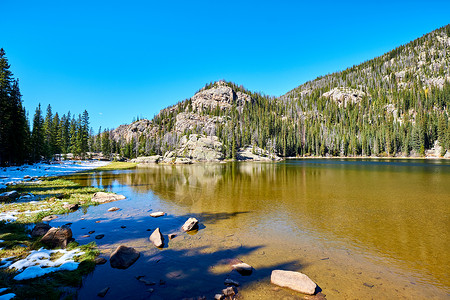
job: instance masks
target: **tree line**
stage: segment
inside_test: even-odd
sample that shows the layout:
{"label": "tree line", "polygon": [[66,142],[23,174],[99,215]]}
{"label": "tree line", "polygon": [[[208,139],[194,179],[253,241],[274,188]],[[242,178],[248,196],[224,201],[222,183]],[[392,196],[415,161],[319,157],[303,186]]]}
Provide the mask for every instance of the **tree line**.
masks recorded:
{"label": "tree line", "polygon": [[40,103],[35,111],[31,128],[27,113],[22,102],[22,97],[19,87],[19,80],[14,78],[9,64],[3,48],[0,51],[0,166],[13,165],[35,162],[44,159],[49,159],[53,158],[55,154],[64,154],[71,153],[81,158],[85,158],[86,154],[89,150],[90,133],[89,124],[89,116],[86,110],[82,114],[77,116],[73,115],[69,112],[61,116],[57,113],[53,114],[51,106],[49,104],[44,118]]}

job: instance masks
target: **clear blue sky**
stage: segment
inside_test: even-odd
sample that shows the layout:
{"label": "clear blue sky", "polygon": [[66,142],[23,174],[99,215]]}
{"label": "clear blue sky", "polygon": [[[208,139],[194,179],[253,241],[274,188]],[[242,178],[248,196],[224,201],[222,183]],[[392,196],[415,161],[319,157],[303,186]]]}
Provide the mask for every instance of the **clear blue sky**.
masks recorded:
{"label": "clear blue sky", "polygon": [[173,1],[35,1],[0,0],[1,19],[0,47],[4,48],[15,77],[19,78],[23,100],[31,119],[38,102],[45,107],[49,104],[60,114],[70,111],[77,114],[87,108],[92,126],[96,132],[99,126],[113,128],[121,124],[130,123],[136,115],[151,118],[163,108],[190,97],[207,82],[224,79],[243,85],[251,90],[278,96],[315,77],[343,69],[379,55],[450,22],[450,1],[357,1],[353,2],[335,1]]}

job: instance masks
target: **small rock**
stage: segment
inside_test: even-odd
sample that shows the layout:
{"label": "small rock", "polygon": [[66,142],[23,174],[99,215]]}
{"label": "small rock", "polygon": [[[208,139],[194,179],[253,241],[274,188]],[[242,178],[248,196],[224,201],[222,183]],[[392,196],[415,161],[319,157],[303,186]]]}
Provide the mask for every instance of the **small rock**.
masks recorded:
{"label": "small rock", "polygon": [[64,227],[69,227],[74,223],[68,222],[70,223],[67,223],[61,226]]}
{"label": "small rock", "polygon": [[151,286],[156,284],[155,282],[143,279],[144,278],[141,278],[137,279],[141,282],[142,282],[146,285],[147,285]]}
{"label": "small rock", "polygon": [[198,228],[198,220],[195,218],[189,218],[184,224],[182,227],[182,228],[185,232],[193,230]]}
{"label": "small rock", "polygon": [[147,231],[151,231],[151,229],[149,228],[147,229],[145,230]]}
{"label": "small rock", "polygon": [[159,228],[156,228],[154,232],[153,232],[149,238],[149,239],[155,246],[159,248],[164,246],[164,238],[161,233]]}
{"label": "small rock", "polygon": [[156,218],[156,217],[160,217],[165,215],[165,212],[153,212],[155,213],[151,213],[150,216]]}
{"label": "small rock", "polygon": [[50,215],[45,217],[41,220],[44,222],[48,222],[58,218],[58,216],[54,215]]}
{"label": "small rock", "polygon": [[113,212],[119,210],[119,208],[117,207],[112,207],[108,209],[109,212]]}
{"label": "small rock", "polygon": [[373,284],[365,283],[362,284],[365,286],[371,288],[375,287],[374,286]]}
{"label": "small rock", "polygon": [[314,294],[317,286],[308,276],[299,272],[279,270],[273,270],[271,276],[271,283],[275,284],[282,287],[287,287],[291,289],[305,294],[312,295]]}
{"label": "small rock", "polygon": [[154,292],[154,289],[152,288],[150,288],[146,290],[147,292],[152,293]]}
{"label": "small rock", "polygon": [[132,265],[139,257],[140,253],[133,248],[122,245],[120,245],[111,253],[110,260],[111,267],[121,269],[125,269]]}
{"label": "small rock", "polygon": [[94,222],[96,223],[100,223],[102,221],[100,220],[96,221]]}
{"label": "small rock", "polygon": [[102,265],[106,263],[107,261],[105,258],[101,257],[97,257],[95,260],[95,264],[98,265]]}
{"label": "small rock", "polygon": [[109,289],[109,287],[107,287],[103,289],[97,294],[99,297],[104,297],[107,293]]}
{"label": "small rock", "polygon": [[225,296],[223,295],[225,294],[215,294],[214,299],[217,300],[223,300]]}
{"label": "small rock", "polygon": [[41,242],[52,248],[58,247],[59,248],[65,248],[69,242],[72,238],[72,232],[70,228],[58,228],[52,227],[54,228],[49,229],[47,233],[42,237]]}
{"label": "small rock", "polygon": [[30,175],[26,175],[22,178],[25,179],[29,179],[32,177]]}
{"label": "small rock", "polygon": [[170,240],[176,237],[178,235],[174,234],[169,234],[168,237]]}
{"label": "small rock", "polygon": [[75,211],[78,210],[79,206],[78,204],[65,204],[64,203],[63,208],[67,209],[71,211]]}
{"label": "small rock", "polygon": [[225,279],[224,284],[227,285],[239,286],[240,285],[239,282],[235,281],[231,279],[227,279],[229,278]]}
{"label": "small rock", "polygon": [[90,234],[92,234],[96,232],[93,230],[88,232]]}
{"label": "small rock", "polygon": [[93,202],[100,203],[104,203],[116,201],[125,199],[126,197],[122,195],[118,195],[114,193],[112,193],[98,192],[94,194],[91,200]]}
{"label": "small rock", "polygon": [[31,236],[34,237],[44,236],[48,231],[49,229],[50,231],[51,226],[45,223],[39,223],[32,229],[31,234]]}
{"label": "small rock", "polygon": [[122,230],[123,229],[127,227],[124,225],[121,226]]}
{"label": "small rock", "polygon": [[233,287],[231,286],[229,287],[228,287],[222,290],[223,295],[227,297],[231,297],[235,295],[236,293]]}
{"label": "small rock", "polygon": [[81,236],[83,238],[87,238],[91,236],[89,235],[85,235]]}
{"label": "small rock", "polygon": [[245,276],[250,275],[251,275],[253,269],[252,266],[249,265],[245,263],[240,263],[232,265],[232,268],[238,272],[240,274]]}
{"label": "small rock", "polygon": [[100,235],[96,235],[95,238],[96,239],[101,239],[106,235],[102,234],[98,234]]}

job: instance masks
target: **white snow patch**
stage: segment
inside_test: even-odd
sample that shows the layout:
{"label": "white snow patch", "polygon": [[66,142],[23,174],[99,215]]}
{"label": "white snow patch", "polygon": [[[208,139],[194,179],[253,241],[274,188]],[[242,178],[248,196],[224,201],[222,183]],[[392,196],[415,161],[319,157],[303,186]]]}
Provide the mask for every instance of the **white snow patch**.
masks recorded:
{"label": "white snow patch", "polygon": [[[85,253],[78,248],[70,251],[62,249],[48,250],[42,248],[40,249],[31,251],[29,255],[25,258],[17,261],[13,263],[8,261],[5,265],[1,266],[0,268],[4,268],[15,269],[22,272],[14,277],[15,280],[24,280],[39,277],[52,272],[67,270],[76,270],[79,264],[72,259]],[[50,258],[52,253],[62,253],[63,255],[55,261],[50,260]],[[8,259],[2,259],[2,261]]]}
{"label": "white snow patch", "polygon": [[8,300],[13,299],[16,295],[13,293],[7,293],[9,294],[2,295],[0,296],[0,300]]}
{"label": "white snow patch", "polygon": [[[23,165],[19,167],[10,167],[0,168],[0,189],[6,187],[5,184],[15,184],[24,180],[24,176],[28,175],[32,178],[47,176],[59,176],[66,175],[80,171],[87,170],[103,166],[109,164],[109,162],[101,161],[62,161],[64,162],[50,164],[38,163],[31,165]],[[28,181],[31,179],[28,179],[24,181]]]}
{"label": "white snow patch", "polygon": [[13,222],[17,220],[17,217],[14,216],[18,213],[16,212],[6,212],[4,213],[0,213],[0,221],[5,221],[5,223],[8,223]]}
{"label": "white snow patch", "polygon": [[2,293],[6,291],[7,290],[9,289],[7,288],[0,288],[0,293]]}

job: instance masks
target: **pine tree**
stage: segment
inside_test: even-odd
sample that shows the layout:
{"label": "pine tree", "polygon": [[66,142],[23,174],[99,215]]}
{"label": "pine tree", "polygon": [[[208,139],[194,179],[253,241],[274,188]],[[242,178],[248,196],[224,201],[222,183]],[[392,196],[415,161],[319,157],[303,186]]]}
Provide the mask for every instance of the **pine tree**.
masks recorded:
{"label": "pine tree", "polygon": [[33,161],[40,161],[41,157],[45,155],[45,150],[44,131],[43,127],[44,121],[42,115],[41,106],[40,103],[36,109],[35,114],[33,120],[33,126],[31,138],[31,153]]}

